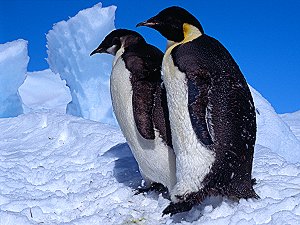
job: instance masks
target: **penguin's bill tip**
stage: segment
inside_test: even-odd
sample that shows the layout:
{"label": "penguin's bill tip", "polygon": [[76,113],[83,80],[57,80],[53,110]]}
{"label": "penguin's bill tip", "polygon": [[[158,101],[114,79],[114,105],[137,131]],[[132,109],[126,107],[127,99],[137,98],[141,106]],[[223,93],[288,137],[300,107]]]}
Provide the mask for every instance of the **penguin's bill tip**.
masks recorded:
{"label": "penguin's bill tip", "polygon": [[104,53],[107,51],[103,48],[98,48],[94,50],[90,53],[90,57],[91,56],[97,53]]}
{"label": "penguin's bill tip", "polygon": [[159,24],[158,22],[155,22],[147,20],[148,21],[144,21],[137,24],[136,27],[146,26],[149,27],[153,27]]}

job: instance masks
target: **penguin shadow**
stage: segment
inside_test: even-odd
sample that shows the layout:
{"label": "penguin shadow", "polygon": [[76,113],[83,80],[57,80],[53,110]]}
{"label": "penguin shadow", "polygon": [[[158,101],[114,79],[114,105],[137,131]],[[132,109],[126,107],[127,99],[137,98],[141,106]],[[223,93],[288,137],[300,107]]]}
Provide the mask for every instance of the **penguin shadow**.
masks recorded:
{"label": "penguin shadow", "polygon": [[206,213],[208,213],[214,210],[215,208],[220,207],[223,202],[224,202],[225,198],[220,196],[212,196],[207,198],[200,204],[195,206],[189,211],[176,214],[171,217],[174,223],[188,222],[190,223],[194,222],[198,220]]}
{"label": "penguin shadow", "polygon": [[119,183],[121,183],[135,190],[137,190],[140,186],[143,180],[141,174],[140,174],[138,165],[127,143],[121,143],[123,144],[118,144],[109,149],[108,151],[103,154],[104,157],[115,158],[116,158],[114,167],[113,171],[113,175]]}

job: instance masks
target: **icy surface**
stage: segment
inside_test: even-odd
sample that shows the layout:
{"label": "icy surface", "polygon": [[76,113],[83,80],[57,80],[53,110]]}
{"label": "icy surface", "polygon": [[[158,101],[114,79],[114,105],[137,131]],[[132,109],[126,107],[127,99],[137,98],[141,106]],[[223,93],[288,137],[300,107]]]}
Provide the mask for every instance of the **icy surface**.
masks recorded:
{"label": "icy surface", "polygon": [[288,126],[275,111],[271,104],[254,89],[250,86],[254,101],[257,112],[257,138],[256,143],[267,147],[282,156],[286,159],[291,162],[300,162],[300,142],[295,135]]}
{"label": "icy surface", "polygon": [[24,113],[27,113],[31,111],[44,110],[51,110],[63,113],[65,113],[67,104],[72,100],[69,89],[66,85],[66,82],[61,80],[60,76],[58,74],[54,74],[49,68],[47,70],[35,72],[28,72],[26,76],[26,80],[24,82],[19,88],[19,93],[22,100]]}
{"label": "icy surface", "polygon": [[[293,113],[288,113],[280,115],[280,116],[284,121],[285,122],[290,126],[291,131],[293,131],[293,132],[300,141],[300,111],[300,110]],[[295,120],[295,118],[299,118],[298,120]]]}
{"label": "icy surface", "polygon": [[100,3],[91,8],[80,11],[77,15],[71,18],[67,21],[62,21],[54,25],[47,35],[48,58],[48,62],[52,71],[61,75],[62,79],[66,80],[72,96],[72,101],[67,108],[67,112],[72,115],[81,116],[88,119],[112,124],[116,124],[115,120],[112,113],[109,86],[109,80],[112,62],[112,56],[107,54],[103,54],[91,57],[89,55],[100,43],[109,32],[114,29],[115,6],[103,8]]}
{"label": "icy surface", "polygon": [[[155,193],[134,195],[134,189],[142,182],[137,165],[122,135],[118,129],[111,126],[64,114],[40,112],[25,114],[15,118],[0,119],[0,161],[0,225],[47,224],[61,224],[65,225],[82,224],[147,224],[151,225],[164,224],[269,224],[300,224],[300,164],[294,164],[289,162],[270,149],[260,144],[256,145],[253,176],[258,180],[255,189],[262,199],[256,200],[241,200],[237,203],[221,198],[214,198],[208,199],[201,205],[195,207],[189,212],[176,215],[172,217],[167,216],[161,217],[162,211],[170,201]],[[293,121],[298,121],[300,117],[294,117]]]}
{"label": "icy surface", "polygon": [[23,112],[22,108],[22,104],[18,93],[18,89],[25,79],[25,74],[27,71],[27,66],[29,59],[27,51],[27,41],[19,39],[15,41],[6,43],[4,44],[0,44],[0,99],[0,117],[11,117],[19,115]]}

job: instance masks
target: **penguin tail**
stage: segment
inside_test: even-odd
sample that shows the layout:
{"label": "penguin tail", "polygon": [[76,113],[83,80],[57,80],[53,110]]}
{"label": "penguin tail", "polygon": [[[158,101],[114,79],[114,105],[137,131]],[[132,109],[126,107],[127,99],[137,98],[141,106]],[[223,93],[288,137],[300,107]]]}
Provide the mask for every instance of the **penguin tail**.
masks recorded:
{"label": "penguin tail", "polygon": [[238,182],[230,186],[228,191],[223,194],[227,195],[230,198],[238,200],[242,198],[247,199],[253,198],[254,199],[260,199],[259,195],[257,194],[253,188],[253,184],[254,186],[256,183],[256,179],[252,179],[249,181]]}

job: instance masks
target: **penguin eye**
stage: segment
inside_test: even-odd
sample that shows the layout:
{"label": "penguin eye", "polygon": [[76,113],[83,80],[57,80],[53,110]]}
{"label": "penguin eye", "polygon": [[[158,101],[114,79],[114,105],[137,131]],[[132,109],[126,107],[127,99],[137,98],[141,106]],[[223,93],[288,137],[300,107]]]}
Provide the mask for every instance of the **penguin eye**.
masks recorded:
{"label": "penguin eye", "polygon": [[112,46],[115,45],[119,46],[120,44],[120,39],[118,37],[114,37],[112,41]]}

